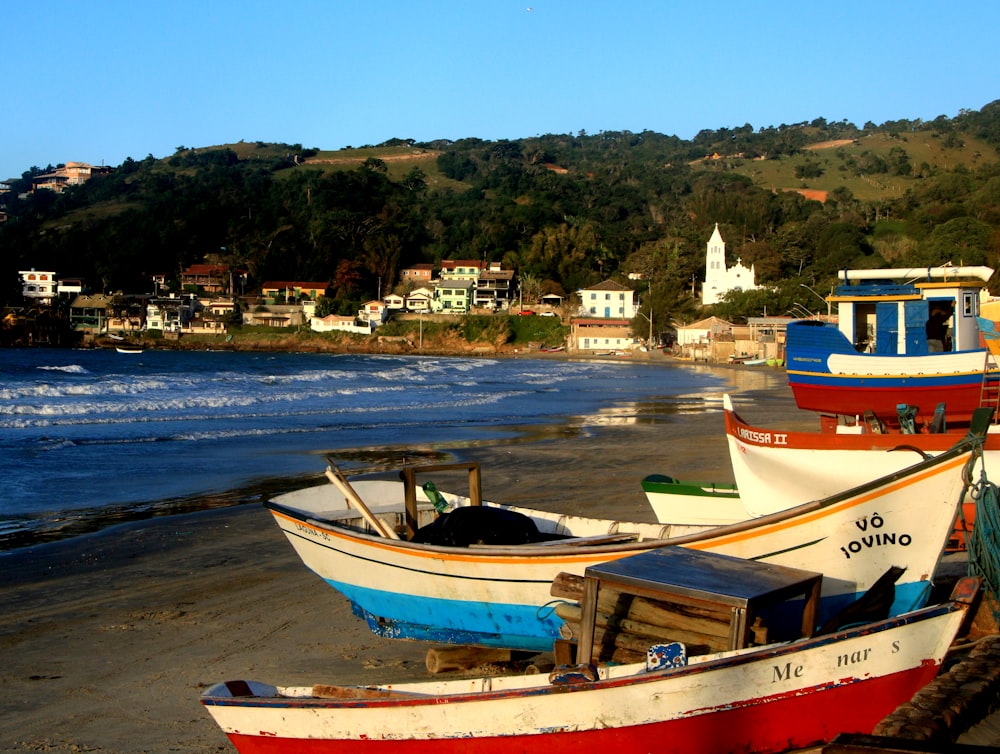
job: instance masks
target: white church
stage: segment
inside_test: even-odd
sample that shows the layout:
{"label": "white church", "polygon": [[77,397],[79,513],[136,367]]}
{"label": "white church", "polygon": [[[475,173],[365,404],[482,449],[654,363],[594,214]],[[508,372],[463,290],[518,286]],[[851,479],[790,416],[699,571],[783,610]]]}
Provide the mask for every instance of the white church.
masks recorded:
{"label": "white church", "polygon": [[760,287],[756,285],[754,267],[747,268],[739,258],[733,267],[726,266],[725,245],[716,222],[714,231],[707,245],[705,281],[702,290],[702,305],[713,305],[719,303],[725,293],[731,290],[754,290]]}

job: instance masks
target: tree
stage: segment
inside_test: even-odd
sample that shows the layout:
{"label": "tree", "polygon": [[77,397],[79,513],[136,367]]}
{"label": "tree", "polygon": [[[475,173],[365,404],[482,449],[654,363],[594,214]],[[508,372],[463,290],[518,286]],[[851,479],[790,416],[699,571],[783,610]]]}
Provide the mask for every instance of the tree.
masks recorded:
{"label": "tree", "polygon": [[520,275],[519,286],[521,302],[526,302],[530,304],[537,303],[541,294],[541,280],[530,272]]}
{"label": "tree", "polygon": [[368,272],[379,279],[380,283],[379,288],[384,291],[391,290],[395,283],[395,276],[398,268],[402,250],[402,245],[399,237],[394,234],[378,234],[365,239],[363,243],[363,250],[362,263]]}
{"label": "tree", "polygon": [[926,239],[920,243],[911,258],[911,262],[923,265],[939,265],[951,262],[957,265],[985,265],[991,258],[995,259],[996,250],[992,246],[994,228],[989,224],[971,217],[959,217],[944,223],[934,228]]}
{"label": "tree", "polygon": [[325,317],[334,312],[335,306],[335,301],[332,299],[324,295],[320,295],[317,300],[314,316],[320,318]]}

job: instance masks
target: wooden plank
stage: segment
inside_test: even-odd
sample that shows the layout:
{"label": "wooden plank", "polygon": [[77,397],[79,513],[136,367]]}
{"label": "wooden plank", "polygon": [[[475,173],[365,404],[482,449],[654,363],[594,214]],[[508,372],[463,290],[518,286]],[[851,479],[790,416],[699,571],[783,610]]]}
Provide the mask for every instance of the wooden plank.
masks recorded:
{"label": "wooden plank", "polygon": [[415,471],[413,467],[404,467],[400,473],[404,483],[404,489],[405,531],[407,540],[413,539],[419,527],[418,522],[418,517],[416,493],[416,484]]}
{"label": "wooden plank", "polygon": [[638,534],[625,533],[621,534],[596,535],[585,537],[578,537],[562,538],[537,542],[529,542],[514,545],[474,544],[469,546],[484,549],[508,549],[512,547],[547,547],[551,548],[562,547],[570,548],[591,545],[614,544],[634,541],[638,540]]}
{"label": "wooden plank", "polygon": [[564,572],[560,572],[554,579],[550,588],[550,594],[554,597],[573,600],[578,602],[582,600],[584,589],[584,577],[579,575]]}
{"label": "wooden plank", "polygon": [[578,546],[589,545],[612,544],[637,541],[639,537],[638,533],[634,533],[622,532],[624,533],[605,534],[577,537],[573,537],[550,540],[534,543],[535,546]]}
{"label": "wooden plank", "polygon": [[399,537],[394,530],[373,514],[340,470],[335,466],[330,465],[325,473],[329,481],[340,490],[350,504],[358,510],[373,529],[386,538],[398,540]]}
{"label": "wooden plank", "polygon": [[431,673],[438,673],[453,670],[467,669],[491,662],[500,663],[510,662],[512,657],[511,651],[506,649],[495,649],[470,646],[451,645],[430,648],[425,657],[425,663],[427,670]]}
{"label": "wooden plank", "polygon": [[722,611],[708,611],[692,610],[688,606],[660,603],[642,598],[632,598],[601,594],[598,600],[597,613],[605,615],[614,616],[619,620],[630,620],[640,624],[650,626],[652,630],[661,629],[677,629],[719,637],[729,637],[732,615],[729,609]]}
{"label": "wooden plank", "polygon": [[321,684],[315,684],[312,688],[312,697],[326,699],[396,699],[427,696],[424,694],[397,691],[373,687],[344,686]]}
{"label": "wooden plank", "polygon": [[[709,634],[688,629],[650,625],[636,621],[598,614],[595,620],[594,637],[595,648],[602,643],[606,644],[612,637],[616,646],[644,652],[650,645],[667,641],[678,641],[689,645],[719,651],[730,648],[728,632],[721,636],[717,633]],[[564,620],[572,636],[579,636],[581,632],[581,610],[577,606],[565,605],[556,605],[556,614]],[[595,649],[594,656],[599,655]]]}

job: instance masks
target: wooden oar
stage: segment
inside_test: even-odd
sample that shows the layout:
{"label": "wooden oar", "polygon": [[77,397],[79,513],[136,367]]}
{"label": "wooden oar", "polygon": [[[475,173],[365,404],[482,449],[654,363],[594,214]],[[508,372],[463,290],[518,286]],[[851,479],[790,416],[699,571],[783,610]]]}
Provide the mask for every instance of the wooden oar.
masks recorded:
{"label": "wooden oar", "polygon": [[348,480],[336,466],[330,465],[325,473],[330,482],[334,484],[345,496],[349,504],[357,508],[364,518],[378,533],[387,538],[399,540],[398,534],[381,520],[374,516],[370,510],[350,484]]}

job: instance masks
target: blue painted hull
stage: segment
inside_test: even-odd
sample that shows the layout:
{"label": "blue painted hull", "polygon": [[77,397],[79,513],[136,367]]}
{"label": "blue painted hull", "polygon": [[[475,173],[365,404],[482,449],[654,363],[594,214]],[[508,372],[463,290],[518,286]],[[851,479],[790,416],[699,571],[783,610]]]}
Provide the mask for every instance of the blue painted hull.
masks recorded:
{"label": "blue painted hull", "polygon": [[857,353],[835,326],[813,322],[791,322],[787,331],[787,373],[796,403],[800,408],[826,414],[860,415],[870,411],[890,426],[897,423],[897,405],[902,404],[919,407],[918,419],[930,420],[938,404],[944,404],[949,424],[968,424],[975,409],[981,406],[985,389],[997,385],[999,375],[993,370],[987,371],[987,353],[986,349],[918,355]]}
{"label": "blue painted hull", "polygon": [[[384,638],[416,640],[438,643],[473,645],[539,652],[551,650],[553,642],[560,637],[559,629],[564,622],[555,615],[552,605],[540,607],[525,605],[471,603],[467,601],[438,599],[384,592],[361,588],[324,578],[330,586],[350,599],[354,614],[365,621],[372,633]],[[894,615],[923,607],[929,596],[929,581],[896,583],[895,599],[889,614]],[[862,595],[858,593],[822,597],[817,623],[821,624]],[[793,633],[800,624],[802,610],[791,601],[785,608],[771,614],[774,629],[780,634],[784,625]]]}

